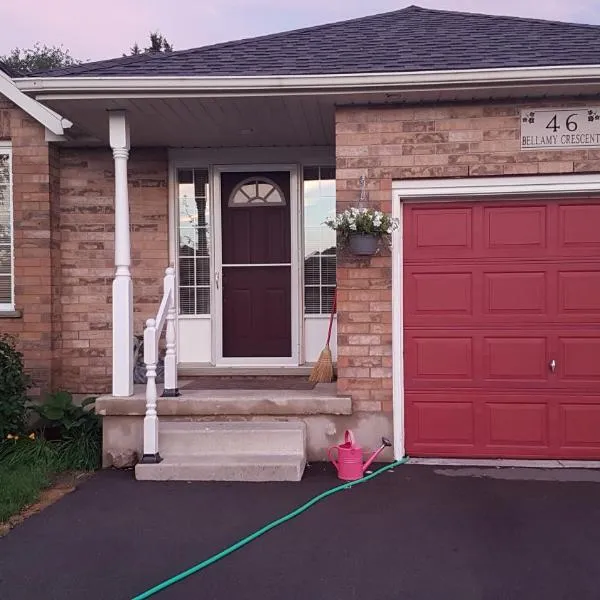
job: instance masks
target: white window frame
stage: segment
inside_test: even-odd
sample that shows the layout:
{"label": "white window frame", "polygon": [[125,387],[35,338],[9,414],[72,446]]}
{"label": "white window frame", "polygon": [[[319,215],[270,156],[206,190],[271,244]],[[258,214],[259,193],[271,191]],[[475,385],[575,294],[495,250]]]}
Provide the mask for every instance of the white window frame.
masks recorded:
{"label": "white window frame", "polygon": [[13,312],[15,309],[15,246],[14,223],[14,197],[13,192],[14,182],[12,168],[12,145],[10,142],[0,141],[0,154],[8,155],[9,173],[9,219],[11,235],[10,240],[11,269],[10,274],[10,289],[11,299],[10,303],[0,303],[0,312]]}
{"label": "white window frame", "polygon": [[[306,284],[305,277],[304,265],[306,258],[304,250],[305,250],[306,232],[304,220],[305,215],[304,192],[305,179],[304,178],[304,171],[307,169],[319,169],[319,179],[321,169],[336,169],[335,165],[326,162],[318,164],[308,163],[303,164],[301,169],[302,177],[301,185],[302,189],[302,236],[303,244],[301,264],[302,273],[303,315],[304,319],[325,319],[329,320],[331,311],[315,313],[310,313],[306,312],[306,308],[305,295],[307,287],[318,288],[321,295],[324,288],[330,288],[337,289],[337,271],[338,261],[337,240],[336,243],[336,254],[334,255],[336,260],[336,283],[333,285],[323,285],[321,279],[318,285]],[[336,189],[335,205],[334,208],[337,215],[337,191]]]}

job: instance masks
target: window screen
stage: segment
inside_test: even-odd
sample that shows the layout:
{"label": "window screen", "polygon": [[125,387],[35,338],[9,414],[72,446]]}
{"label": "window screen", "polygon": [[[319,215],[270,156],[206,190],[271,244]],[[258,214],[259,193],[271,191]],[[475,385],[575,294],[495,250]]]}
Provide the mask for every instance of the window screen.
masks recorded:
{"label": "window screen", "polygon": [[335,216],[336,205],[335,188],[335,169],[330,167],[305,167],[304,172],[304,221],[305,255],[304,272],[305,314],[330,314],[336,282],[336,233],[323,223],[327,218]]}
{"label": "window screen", "polygon": [[0,141],[0,310],[14,310],[13,292],[14,288],[13,275],[13,235],[12,212],[12,192],[11,153],[10,146]]}
{"label": "window screen", "polygon": [[208,171],[204,169],[179,169],[177,175],[177,191],[179,211],[179,305],[180,315],[201,315],[210,314],[210,225]]}

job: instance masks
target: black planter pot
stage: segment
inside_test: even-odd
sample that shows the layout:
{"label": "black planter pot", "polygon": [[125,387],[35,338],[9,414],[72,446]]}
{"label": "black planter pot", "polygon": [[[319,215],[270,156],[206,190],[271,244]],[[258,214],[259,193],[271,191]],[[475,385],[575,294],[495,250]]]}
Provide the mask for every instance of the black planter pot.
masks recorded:
{"label": "black planter pot", "polygon": [[357,233],[355,234],[351,234],[349,238],[349,248],[352,253],[359,256],[373,256],[376,252],[378,247],[379,237],[372,234]]}

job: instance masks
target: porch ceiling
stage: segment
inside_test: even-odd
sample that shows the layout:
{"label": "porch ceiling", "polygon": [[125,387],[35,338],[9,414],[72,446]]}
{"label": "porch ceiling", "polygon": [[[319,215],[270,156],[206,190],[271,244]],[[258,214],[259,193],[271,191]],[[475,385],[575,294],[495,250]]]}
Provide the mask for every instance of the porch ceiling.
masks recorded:
{"label": "porch ceiling", "polygon": [[68,114],[76,125],[79,142],[86,140],[108,145],[108,110],[123,109],[127,111],[133,146],[197,147],[330,146],[334,144],[334,99],[311,96],[271,96],[267,97],[232,97],[204,98],[192,97],[53,100],[45,103],[64,115]]}
{"label": "porch ceiling", "polygon": [[291,93],[202,95],[182,92],[169,94],[78,94],[67,96],[58,93],[38,94],[37,99],[74,123],[74,127],[69,132],[71,145],[91,144],[108,145],[108,110],[127,110],[133,146],[200,147],[208,148],[235,147],[313,146],[335,146],[335,106],[360,105],[419,105],[454,102],[509,101],[524,102],[551,97],[555,99],[596,97],[600,90],[600,84],[590,84],[578,87],[571,85],[518,85],[480,88],[476,85],[451,89],[417,89],[398,91],[392,89],[367,92],[321,92]]}

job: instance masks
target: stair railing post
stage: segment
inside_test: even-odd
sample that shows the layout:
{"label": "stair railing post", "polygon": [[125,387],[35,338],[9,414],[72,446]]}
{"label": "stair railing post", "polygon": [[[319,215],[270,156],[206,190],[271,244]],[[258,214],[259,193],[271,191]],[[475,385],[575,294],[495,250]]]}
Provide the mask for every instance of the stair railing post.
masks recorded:
{"label": "stair railing post", "polygon": [[164,285],[165,293],[169,296],[166,320],[166,351],[164,367],[164,386],[163,397],[176,397],[180,395],[178,388],[177,373],[177,353],[175,296],[175,271],[173,267],[168,267],[165,272]]}
{"label": "stair railing post", "polygon": [[144,331],[144,360],[146,364],[146,374],[147,378],[146,391],[146,410],[143,429],[143,456],[140,462],[145,464],[152,463],[159,463],[162,459],[159,454],[158,437],[158,427],[157,402],[158,396],[156,382],[158,351],[156,324],[155,319],[148,319],[146,322],[146,327]]}

